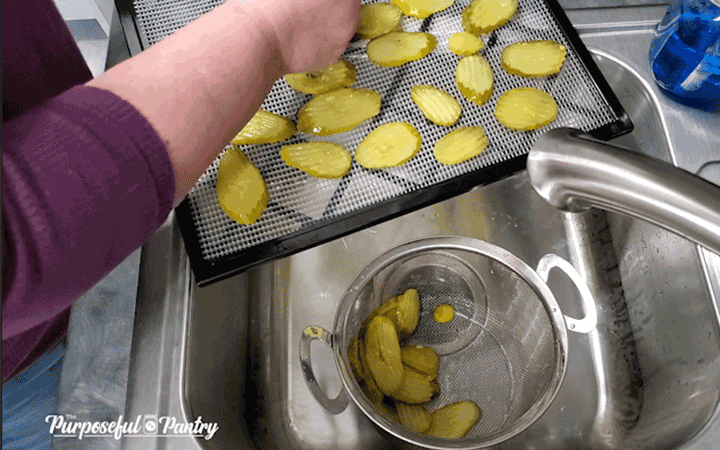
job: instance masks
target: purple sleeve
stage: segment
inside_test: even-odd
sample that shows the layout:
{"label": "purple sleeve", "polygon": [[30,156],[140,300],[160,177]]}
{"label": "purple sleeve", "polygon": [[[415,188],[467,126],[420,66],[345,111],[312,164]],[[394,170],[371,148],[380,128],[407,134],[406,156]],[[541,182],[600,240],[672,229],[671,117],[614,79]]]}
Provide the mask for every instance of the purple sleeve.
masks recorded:
{"label": "purple sleeve", "polygon": [[3,276],[2,291],[3,341],[35,326],[63,312],[81,295],[149,238],[170,212],[175,190],[173,169],[164,144],[147,120],[132,106],[112,93],[97,88],[76,86],[3,124],[2,147]]}

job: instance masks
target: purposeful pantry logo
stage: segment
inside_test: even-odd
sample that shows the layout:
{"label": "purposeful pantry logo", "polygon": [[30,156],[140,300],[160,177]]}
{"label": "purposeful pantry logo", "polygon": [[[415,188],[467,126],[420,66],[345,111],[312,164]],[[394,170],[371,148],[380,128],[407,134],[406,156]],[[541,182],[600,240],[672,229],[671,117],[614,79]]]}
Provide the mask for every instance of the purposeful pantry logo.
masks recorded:
{"label": "purposeful pantry logo", "polygon": [[116,421],[87,421],[79,420],[73,413],[64,415],[49,415],[44,419],[49,425],[49,432],[57,438],[74,438],[80,440],[91,437],[105,437],[119,440],[126,437],[173,437],[184,436],[200,438],[211,440],[220,427],[217,423],[203,422],[201,415],[192,422],[183,422],[172,416],[139,415],[133,420],[126,420],[121,414]]}

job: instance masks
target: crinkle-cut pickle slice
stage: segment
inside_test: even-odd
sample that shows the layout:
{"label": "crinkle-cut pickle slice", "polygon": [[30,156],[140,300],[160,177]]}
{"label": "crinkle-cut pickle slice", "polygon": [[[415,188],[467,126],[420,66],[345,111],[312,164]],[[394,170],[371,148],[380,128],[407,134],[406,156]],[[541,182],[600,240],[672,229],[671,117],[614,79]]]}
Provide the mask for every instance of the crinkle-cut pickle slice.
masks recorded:
{"label": "crinkle-cut pickle slice", "polygon": [[454,53],[461,56],[465,56],[474,54],[481,50],[484,46],[484,44],[476,35],[464,31],[455,33],[448,39],[448,48]]}
{"label": "crinkle-cut pickle slice", "polygon": [[398,333],[408,335],[414,332],[419,322],[420,312],[420,305],[419,294],[416,289],[411,288],[406,290],[403,294],[393,297],[390,301],[394,307],[387,311],[383,315],[391,319],[395,325]]}
{"label": "crinkle-cut pickle slice", "polygon": [[411,431],[421,433],[430,428],[431,422],[431,414],[423,405],[411,405],[399,402],[396,405],[399,418],[400,424]]}
{"label": "crinkle-cut pickle slice", "polygon": [[434,380],[430,376],[420,373],[409,367],[405,366],[403,373],[402,381],[398,389],[393,392],[391,396],[397,400],[410,404],[419,404],[429,402],[435,392],[435,385],[431,382]]}
{"label": "crinkle-cut pickle slice", "polygon": [[339,178],[345,175],[350,170],[352,163],[352,156],[350,152],[342,146],[331,142],[305,142],[305,143],[283,146],[280,151],[280,155],[283,161],[288,165],[299,169],[314,177],[321,178]]}
{"label": "crinkle-cut pickle slice", "polygon": [[395,327],[391,320],[383,316],[377,316],[369,322],[365,339],[365,353],[367,363],[373,378],[382,392],[389,395],[400,388],[403,381],[404,368],[402,364],[399,342]]}
{"label": "crinkle-cut pickle slice", "polygon": [[448,405],[431,413],[431,425],[425,434],[439,438],[452,439],[460,439],[464,437],[480,418],[481,414],[480,408],[472,401],[467,400]]}
{"label": "crinkle-cut pickle slice", "polygon": [[462,11],[462,24],[464,30],[473,34],[478,35],[489,33],[493,31],[506,23],[515,15],[518,5],[518,0],[474,0]]}
{"label": "crinkle-cut pickle slice", "polygon": [[566,57],[567,51],[563,45],[551,40],[539,40],[537,41],[529,41],[512,44],[504,48],[501,57],[501,63],[504,70],[511,74],[526,77],[537,77],[546,76],[558,73],[562,67]]}
{"label": "crinkle-cut pickle slice", "polygon": [[510,90],[502,94],[498,100],[495,110],[495,115],[498,121],[507,128],[525,131],[537,129],[552,122],[556,118],[558,110],[558,105],[551,95],[539,89],[528,87],[519,87]]}
{"label": "crinkle-cut pickle slice", "polygon": [[404,122],[394,122],[379,126],[367,135],[357,148],[355,152],[355,159],[362,166],[368,169],[380,169],[398,166],[408,161],[417,154],[420,148],[422,139],[420,134],[411,124]]}
{"label": "crinkle-cut pickle slice", "polygon": [[435,13],[446,9],[453,4],[454,0],[392,0],[392,2],[400,8],[405,15],[423,19]]}
{"label": "crinkle-cut pickle slice", "polygon": [[437,377],[439,365],[439,356],[433,348],[420,345],[412,345],[401,348],[401,355],[403,364],[412,368],[421,373],[432,377],[433,379]]}
{"label": "crinkle-cut pickle slice", "polygon": [[355,82],[357,70],[355,66],[351,63],[343,60],[329,66],[319,71],[315,71],[292,74],[288,74],[284,76],[285,81],[289,84],[291,88],[302,93],[315,95],[335,90],[349,86]]}
{"label": "crinkle-cut pickle slice", "polygon": [[479,106],[485,103],[492,95],[494,79],[492,69],[488,61],[480,55],[472,55],[461,58],[456,69],[456,82],[459,90],[466,98]]}
{"label": "crinkle-cut pickle slice", "polygon": [[383,67],[394,67],[399,66],[408,62],[418,60],[426,56],[436,48],[437,39],[432,35],[424,32],[414,32],[394,31],[376,38],[370,41],[367,46],[366,52],[371,62]]}
{"label": "crinkle-cut pickle slice", "polygon": [[295,124],[288,118],[263,110],[258,110],[256,113],[239,133],[232,139],[231,143],[237,145],[257,145],[274,143],[283,141],[293,136],[297,131]]}
{"label": "crinkle-cut pickle slice", "polygon": [[257,221],[266,207],[269,197],[267,186],[259,170],[253,165],[239,148],[229,148],[220,159],[217,176],[216,191],[221,209],[233,220],[244,225],[250,225]]}
{"label": "crinkle-cut pickle slice", "polygon": [[488,140],[485,132],[482,127],[477,126],[473,127],[461,127],[449,133],[436,142],[434,149],[434,155],[439,162],[447,165],[451,165],[460,163],[470,159],[482,153],[488,147]]}
{"label": "crinkle-cut pickle slice", "polygon": [[351,88],[345,88],[318,95],[314,97],[299,110],[297,125],[299,130],[306,133],[311,133],[321,136],[325,136],[353,129],[366,120],[372,118],[380,112],[381,100],[381,94],[371,90]]}
{"label": "crinkle-cut pickle slice", "polygon": [[461,114],[462,110],[460,103],[448,93],[440,89],[430,85],[418,85],[411,88],[411,100],[418,106],[425,117],[433,123],[444,126],[452,126],[457,122]]}
{"label": "crinkle-cut pickle slice", "polygon": [[397,29],[402,19],[402,10],[396,5],[389,3],[375,3],[362,5],[360,9],[360,13],[359,24],[356,32],[361,39],[373,39]]}

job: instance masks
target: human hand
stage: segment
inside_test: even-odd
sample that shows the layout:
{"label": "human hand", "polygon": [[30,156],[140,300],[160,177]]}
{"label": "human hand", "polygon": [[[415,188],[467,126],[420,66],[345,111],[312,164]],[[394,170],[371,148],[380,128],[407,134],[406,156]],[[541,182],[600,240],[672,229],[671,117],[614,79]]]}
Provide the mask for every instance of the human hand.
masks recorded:
{"label": "human hand", "polygon": [[274,32],[282,60],[281,64],[285,73],[295,73],[321,69],[338,61],[356,30],[359,18],[360,0],[254,0],[260,2],[253,5],[252,0],[245,0],[244,6],[254,6],[254,13],[258,13],[266,19],[266,27]]}

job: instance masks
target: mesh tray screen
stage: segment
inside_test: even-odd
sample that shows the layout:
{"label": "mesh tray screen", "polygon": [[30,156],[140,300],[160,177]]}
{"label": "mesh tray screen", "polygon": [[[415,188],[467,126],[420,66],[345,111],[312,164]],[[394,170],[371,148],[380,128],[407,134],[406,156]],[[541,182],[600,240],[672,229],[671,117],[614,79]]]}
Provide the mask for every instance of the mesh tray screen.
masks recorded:
{"label": "mesh tray screen", "polygon": [[[211,166],[188,195],[194,233],[204,260],[213,261],[265,242],[293,233],[306,226],[328,223],[348,213],[467,174],[528,153],[536,138],[549,129],[564,126],[590,131],[619,121],[618,112],[613,109],[556,20],[547,3],[542,0],[520,0],[518,11],[511,21],[494,32],[482,38],[486,45],[480,53],[490,62],[495,76],[493,96],[479,108],[460,94],[455,82],[455,69],[460,57],[450,52],[447,41],[454,32],[462,31],[461,13],[471,0],[456,0],[451,7],[424,20],[405,17],[402,26],[405,31],[426,31],[438,38],[435,50],[423,59],[394,68],[382,68],[368,61],[365,50],[367,40],[352,42],[343,58],[357,66],[357,79],[353,87],[375,90],[382,95],[382,113],[353,130],[322,138],[301,133],[279,144],[242,147],[243,151],[262,173],[269,188],[270,201],[261,218],[251,226],[239,225],[226,216],[218,205],[215,186],[219,157]],[[283,163],[278,153],[282,145],[315,140],[325,140],[340,144],[352,152],[366,135],[379,125],[395,121],[409,121],[423,137],[421,151],[402,167],[383,170],[366,170],[354,162],[351,170],[344,178],[337,180],[316,179]],[[510,131],[498,123],[493,114],[499,94],[518,86],[536,87],[549,93],[557,100],[559,111],[556,120],[548,126],[529,132]],[[559,75],[534,79],[527,79],[505,73],[500,64],[500,55],[504,47],[515,42],[536,39],[551,39],[563,44],[569,50],[566,61]],[[183,25],[222,2],[209,0],[163,1],[134,0],[136,17],[141,37],[146,45],[151,45],[169,35]],[[457,127],[482,125],[491,143],[482,155],[455,166],[445,166],[436,161],[432,153],[435,141]],[[463,110],[460,120],[452,127],[444,127],[428,122],[410,98],[410,88],[418,84],[431,84],[448,92],[461,102]],[[261,108],[296,120],[298,110],[312,97],[292,90],[281,78],[275,84]]]}

